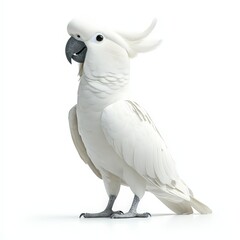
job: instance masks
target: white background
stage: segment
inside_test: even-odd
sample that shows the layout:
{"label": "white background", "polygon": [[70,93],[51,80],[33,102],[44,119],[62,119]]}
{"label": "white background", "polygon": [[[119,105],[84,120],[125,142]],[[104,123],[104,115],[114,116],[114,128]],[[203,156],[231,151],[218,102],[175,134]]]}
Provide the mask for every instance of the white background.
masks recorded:
{"label": "white background", "polygon": [[[1,5],[1,21],[3,20],[1,35],[1,60],[4,71],[1,75],[1,85],[3,104],[3,110],[1,116],[4,141],[1,168],[1,228],[2,240],[21,239],[97,239],[120,239],[130,237],[141,239],[152,237],[159,239],[214,239],[239,239],[240,197],[239,193],[240,129],[240,84],[240,8],[239,1],[204,0],[198,1],[176,0],[162,1],[158,0],[136,1],[79,0],[55,1],[6,0]],[[134,98],[148,110],[166,141],[177,164],[179,173],[198,198],[213,209],[213,214],[205,216],[198,215],[182,216],[174,215],[150,194],[146,193],[139,206],[139,211],[150,211],[154,217],[147,219],[113,220],[109,219],[77,219],[81,212],[101,211],[105,206],[107,198],[103,185],[79,158],[70,137],[67,117],[69,109],[75,104],[78,84],[77,65],[68,64],[64,52],[65,44],[68,39],[66,28],[68,22],[75,16],[90,16],[97,21],[103,20],[109,24],[129,30],[144,30],[154,16],[158,18],[158,24],[152,36],[163,39],[161,46],[154,52],[143,54],[132,60],[131,77]],[[132,200],[132,195],[128,188],[122,188],[114,208],[127,211]]]}

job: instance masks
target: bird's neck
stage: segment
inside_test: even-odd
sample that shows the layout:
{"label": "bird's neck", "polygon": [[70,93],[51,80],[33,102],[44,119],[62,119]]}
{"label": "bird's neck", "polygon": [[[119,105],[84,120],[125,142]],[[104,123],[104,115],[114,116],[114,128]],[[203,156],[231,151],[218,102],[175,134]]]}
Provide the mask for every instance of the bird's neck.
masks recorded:
{"label": "bird's neck", "polygon": [[103,75],[88,75],[83,72],[80,82],[78,92],[78,106],[84,111],[101,111],[107,106],[113,103],[126,98],[128,90],[129,77],[129,73],[125,71],[125,73],[117,74],[110,72]]}

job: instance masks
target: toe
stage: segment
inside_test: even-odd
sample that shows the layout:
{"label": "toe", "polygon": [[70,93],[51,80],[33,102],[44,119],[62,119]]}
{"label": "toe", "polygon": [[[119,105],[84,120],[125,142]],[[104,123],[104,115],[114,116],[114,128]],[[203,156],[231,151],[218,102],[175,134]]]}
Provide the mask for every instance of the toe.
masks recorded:
{"label": "toe", "polygon": [[81,213],[79,217],[80,218],[84,217],[85,218],[86,217],[86,213]]}
{"label": "toe", "polygon": [[145,218],[151,217],[151,214],[147,212],[139,214],[136,214],[136,217]]}
{"label": "toe", "polygon": [[115,219],[116,218],[121,218],[121,216],[125,215],[122,213],[113,213],[111,216],[111,218]]}

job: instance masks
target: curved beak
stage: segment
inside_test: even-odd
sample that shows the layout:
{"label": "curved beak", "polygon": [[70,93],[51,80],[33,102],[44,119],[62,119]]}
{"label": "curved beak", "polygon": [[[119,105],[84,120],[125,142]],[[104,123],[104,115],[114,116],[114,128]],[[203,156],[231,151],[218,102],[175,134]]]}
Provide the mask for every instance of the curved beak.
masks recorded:
{"label": "curved beak", "polygon": [[65,53],[67,58],[70,63],[72,63],[71,61],[72,59],[79,63],[83,63],[84,62],[87,50],[87,48],[84,42],[74,39],[76,38],[71,37],[70,38],[67,43],[65,49]]}

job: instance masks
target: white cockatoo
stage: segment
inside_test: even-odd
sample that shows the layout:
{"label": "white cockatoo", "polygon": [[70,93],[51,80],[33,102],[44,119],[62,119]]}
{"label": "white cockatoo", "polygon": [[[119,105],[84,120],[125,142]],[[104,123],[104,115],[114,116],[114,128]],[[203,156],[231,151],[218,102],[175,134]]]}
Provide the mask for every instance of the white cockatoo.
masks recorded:
{"label": "white cockatoo", "polygon": [[[141,33],[125,33],[112,31],[98,26],[93,26],[86,22],[74,19],[68,25],[67,29],[70,36],[65,49],[67,58],[71,64],[72,59],[80,63],[80,82],[78,90],[78,103],[69,111],[69,120],[72,139],[81,158],[104,183],[109,199],[106,209],[98,213],[81,213],[85,218],[100,217],[125,218],[140,217],[149,217],[150,213],[137,213],[137,207],[146,190],[152,193],[173,212],[180,214],[193,214],[193,208],[202,214],[212,213],[210,209],[194,197],[192,192],[179,176],[172,158],[165,143],[153,122],[145,110],[135,102],[127,99],[126,94],[129,83],[130,59],[141,52],[146,52],[155,48],[159,45],[160,41],[150,40],[146,37],[152,32],[156,24],[155,18],[148,28]],[[115,212],[111,209],[122,185],[129,186],[134,195],[134,199],[129,211],[124,214],[120,211]]]}

